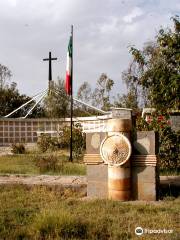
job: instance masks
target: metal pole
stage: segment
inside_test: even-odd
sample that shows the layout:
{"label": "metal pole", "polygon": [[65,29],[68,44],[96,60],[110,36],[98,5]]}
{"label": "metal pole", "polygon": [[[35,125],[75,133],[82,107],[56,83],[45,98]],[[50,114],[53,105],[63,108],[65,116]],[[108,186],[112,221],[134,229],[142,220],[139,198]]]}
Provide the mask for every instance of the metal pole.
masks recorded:
{"label": "metal pole", "polygon": [[72,46],[72,57],[71,61],[72,59],[71,66],[71,93],[70,91],[71,99],[71,106],[70,117],[71,121],[70,125],[71,123],[70,142],[70,155],[69,159],[72,163],[73,159],[72,153],[73,151],[73,25],[71,26],[71,30]]}

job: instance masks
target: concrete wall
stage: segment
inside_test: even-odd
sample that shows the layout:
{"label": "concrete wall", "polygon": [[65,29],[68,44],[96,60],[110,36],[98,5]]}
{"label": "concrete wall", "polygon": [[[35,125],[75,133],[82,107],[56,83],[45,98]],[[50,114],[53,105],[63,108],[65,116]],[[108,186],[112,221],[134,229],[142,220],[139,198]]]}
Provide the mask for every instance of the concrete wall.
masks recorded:
{"label": "concrete wall", "polygon": [[[60,119],[30,119],[0,118],[0,146],[7,145],[16,142],[20,143],[18,142],[32,143],[37,141],[37,133],[40,132],[51,132],[51,136],[58,132],[59,131],[66,125],[70,125],[70,119],[66,118],[67,119],[58,118]],[[74,118],[73,121],[81,124],[83,132],[95,132],[96,130],[99,132],[106,131],[105,127],[106,125],[106,120],[111,117],[108,115],[104,115],[106,116],[94,117],[84,117]]]}
{"label": "concrete wall", "polygon": [[18,142],[32,143],[37,141],[37,132],[40,131],[48,131],[55,132],[59,130],[60,126],[62,127],[63,123],[58,120],[40,119],[0,119],[0,145],[8,145],[12,143],[20,143]]}

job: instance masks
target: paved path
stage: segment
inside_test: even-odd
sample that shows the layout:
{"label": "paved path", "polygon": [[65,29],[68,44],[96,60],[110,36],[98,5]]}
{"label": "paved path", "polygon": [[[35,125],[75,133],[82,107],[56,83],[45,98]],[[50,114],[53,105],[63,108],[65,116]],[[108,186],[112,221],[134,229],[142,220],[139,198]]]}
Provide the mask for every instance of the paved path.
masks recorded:
{"label": "paved path", "polygon": [[[86,176],[61,176],[41,175],[37,175],[33,176],[22,174],[3,174],[5,175],[0,175],[0,185],[5,184],[16,184],[35,185],[54,185],[73,186],[83,185],[86,186],[87,184],[87,180]],[[180,186],[180,176],[160,176],[160,184],[166,185],[170,184],[173,185]]]}
{"label": "paved path", "polygon": [[70,186],[75,187],[82,186],[87,184],[86,177],[84,176],[58,176],[42,175],[32,176],[24,175],[20,175],[7,174],[3,175],[0,175],[0,185],[9,184],[15,184],[34,185],[49,185],[47,186],[55,185]]}

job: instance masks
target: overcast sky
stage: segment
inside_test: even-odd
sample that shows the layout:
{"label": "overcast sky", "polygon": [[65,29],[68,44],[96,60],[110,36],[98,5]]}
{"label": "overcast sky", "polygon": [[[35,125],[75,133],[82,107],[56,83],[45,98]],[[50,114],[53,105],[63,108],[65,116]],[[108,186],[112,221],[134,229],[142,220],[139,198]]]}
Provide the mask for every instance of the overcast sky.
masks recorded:
{"label": "overcast sky", "polygon": [[67,47],[70,34],[70,25],[74,24],[74,88],[75,92],[84,81],[87,81],[94,86],[96,81],[101,73],[107,73],[109,77],[115,81],[114,93],[121,93],[125,92],[125,87],[121,80],[121,72],[126,69],[130,61],[130,55],[128,51],[128,46],[131,45],[141,48],[144,42],[153,40],[161,26],[166,27],[172,24],[170,18],[176,14],[180,15],[180,0],[0,0],[0,63],[9,67],[13,74],[12,81],[17,82],[21,93],[25,93],[31,96],[47,87],[48,71],[48,62],[43,62],[42,59],[48,56],[48,52],[51,51],[53,57],[57,57],[58,61],[53,61],[53,79],[57,79],[58,76],[65,78],[66,59]]}

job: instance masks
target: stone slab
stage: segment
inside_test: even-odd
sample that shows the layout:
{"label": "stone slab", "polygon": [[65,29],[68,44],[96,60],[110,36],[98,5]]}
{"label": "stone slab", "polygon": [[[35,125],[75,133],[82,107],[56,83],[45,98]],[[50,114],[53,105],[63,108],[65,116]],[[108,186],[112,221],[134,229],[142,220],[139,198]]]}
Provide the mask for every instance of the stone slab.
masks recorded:
{"label": "stone slab", "polygon": [[138,131],[135,137],[135,139],[133,143],[133,154],[140,155],[148,155],[146,154],[152,155],[156,155],[158,152],[158,134],[156,132],[152,131]]}
{"label": "stone slab", "polygon": [[106,180],[105,182],[99,181],[88,181],[87,190],[87,195],[88,197],[101,198],[107,198],[108,196],[108,186]]}
{"label": "stone slab", "polygon": [[92,197],[107,198],[108,196],[108,170],[107,165],[102,164],[100,165],[87,165],[87,195],[88,197]]}
{"label": "stone slab", "polygon": [[131,171],[132,179],[133,182],[139,182],[143,181],[149,183],[156,183],[156,167],[150,166],[146,166],[142,167],[138,166],[139,167],[132,167]]}
{"label": "stone slab", "polygon": [[112,118],[127,119],[131,119],[132,115],[132,109],[118,108],[112,108]]}
{"label": "stone slab", "polygon": [[100,145],[102,141],[105,137],[108,134],[101,132],[102,133],[98,132],[93,132],[95,133],[87,133],[86,136],[86,153],[89,154],[99,154],[100,150]]}
{"label": "stone slab", "polygon": [[87,181],[100,181],[104,182],[105,180],[107,183],[108,179],[108,166],[103,164],[99,165],[87,165]]}
{"label": "stone slab", "polygon": [[158,194],[158,189],[159,181],[157,171],[157,167],[147,166],[143,167],[132,167],[131,173],[132,175],[132,199],[135,200],[142,200],[153,201],[157,200]]}

